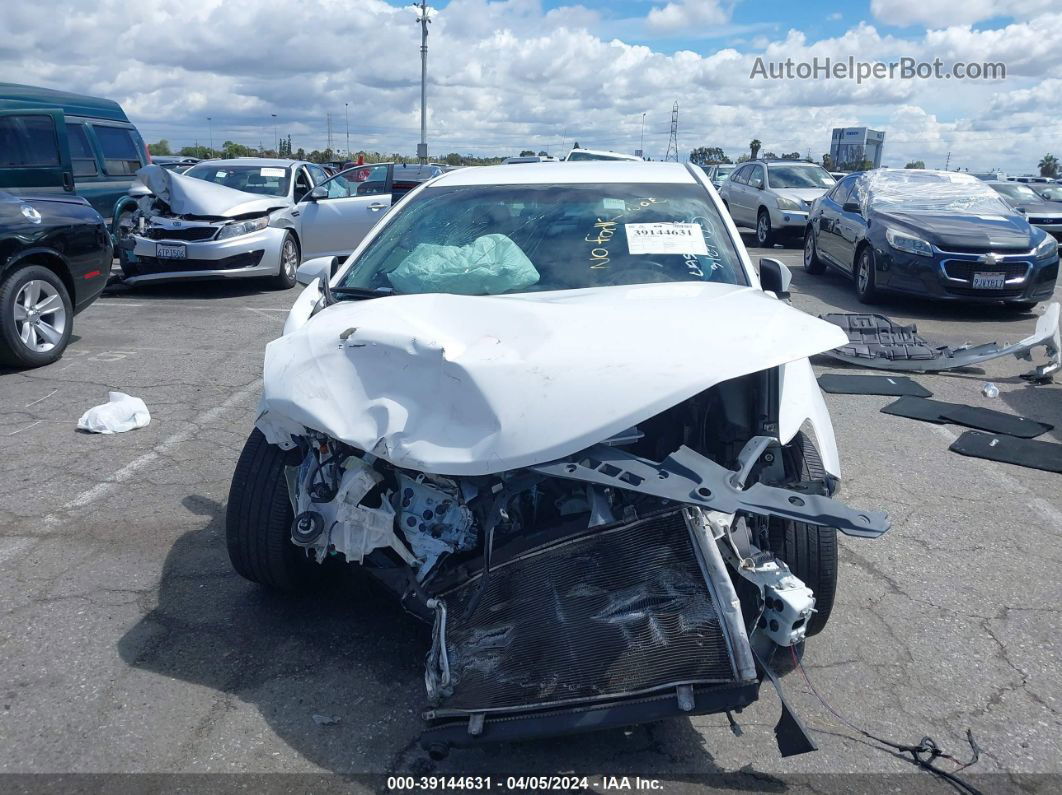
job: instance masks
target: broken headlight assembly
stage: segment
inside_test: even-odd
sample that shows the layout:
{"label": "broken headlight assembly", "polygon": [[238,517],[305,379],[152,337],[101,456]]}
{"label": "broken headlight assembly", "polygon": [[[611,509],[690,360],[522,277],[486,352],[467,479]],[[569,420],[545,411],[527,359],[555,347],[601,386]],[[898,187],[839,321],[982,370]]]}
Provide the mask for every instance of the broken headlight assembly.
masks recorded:
{"label": "broken headlight assembly", "polygon": [[269,222],[269,216],[261,216],[261,217],[244,221],[233,222],[222,226],[216,237],[216,240],[223,240],[252,233],[263,229],[267,227]]}

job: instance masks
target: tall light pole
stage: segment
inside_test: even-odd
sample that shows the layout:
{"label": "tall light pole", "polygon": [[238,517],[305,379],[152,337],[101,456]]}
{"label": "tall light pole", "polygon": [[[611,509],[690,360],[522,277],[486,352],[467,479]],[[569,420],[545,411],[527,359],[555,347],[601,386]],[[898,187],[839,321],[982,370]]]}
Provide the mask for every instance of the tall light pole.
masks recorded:
{"label": "tall light pole", "polygon": [[643,112],[641,119],[640,146],[637,153],[639,157],[644,157],[644,123],[646,114],[647,113]]}
{"label": "tall light pole", "polygon": [[346,141],[346,156],[349,160],[351,155],[350,149],[349,128],[349,103],[345,101],[345,119]]}
{"label": "tall light pole", "polygon": [[421,56],[422,65],[421,84],[421,139],[417,149],[418,158],[422,164],[426,164],[428,157],[426,138],[426,83],[428,26],[431,22],[426,1],[422,0],[419,4],[413,5],[418,14],[417,22],[421,25],[422,33]]}
{"label": "tall light pole", "polygon": [[210,153],[209,156],[212,157],[213,155],[212,130],[212,117],[207,117],[208,122],[210,147],[209,148]]}
{"label": "tall light pole", "polygon": [[277,118],[277,114],[272,112],[271,116],[274,121],[274,134],[275,146],[274,150],[275,154],[279,157],[279,144]]}

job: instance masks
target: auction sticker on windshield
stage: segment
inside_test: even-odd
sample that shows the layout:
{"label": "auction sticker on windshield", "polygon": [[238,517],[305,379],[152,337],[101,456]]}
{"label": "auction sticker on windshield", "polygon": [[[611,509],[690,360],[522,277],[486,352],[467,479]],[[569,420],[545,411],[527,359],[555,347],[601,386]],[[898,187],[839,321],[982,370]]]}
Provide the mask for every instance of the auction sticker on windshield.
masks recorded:
{"label": "auction sticker on windshield", "polygon": [[657,222],[652,223],[624,224],[629,254],[634,255],[644,254],[701,255],[707,256],[707,246],[701,226],[695,223],[679,223]]}

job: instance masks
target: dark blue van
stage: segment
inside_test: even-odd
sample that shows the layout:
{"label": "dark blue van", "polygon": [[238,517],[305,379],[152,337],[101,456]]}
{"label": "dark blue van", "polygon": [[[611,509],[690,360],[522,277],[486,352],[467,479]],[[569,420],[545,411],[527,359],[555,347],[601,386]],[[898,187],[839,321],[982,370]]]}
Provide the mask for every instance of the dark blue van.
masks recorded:
{"label": "dark blue van", "polygon": [[109,222],[119,216],[121,204],[131,203],[127,193],[134,180],[135,172],[150,161],[144,141],[119,105],[114,101],[48,89],[0,82],[0,190],[7,190],[22,196],[66,194],[75,194],[84,198]]}

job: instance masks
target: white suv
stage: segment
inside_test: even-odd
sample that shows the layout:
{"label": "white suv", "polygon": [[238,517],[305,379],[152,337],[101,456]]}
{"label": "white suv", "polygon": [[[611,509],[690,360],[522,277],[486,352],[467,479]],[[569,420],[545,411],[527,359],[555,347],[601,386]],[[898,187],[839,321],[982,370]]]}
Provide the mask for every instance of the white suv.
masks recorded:
{"label": "white suv", "polygon": [[834,186],[836,181],[827,171],[817,164],[797,161],[752,161],[734,170],[718,191],[736,225],[755,228],[757,244],[764,247],[772,245],[777,234],[785,234],[802,238],[812,202]]}

